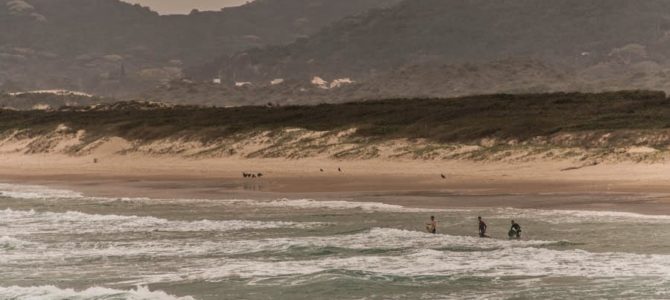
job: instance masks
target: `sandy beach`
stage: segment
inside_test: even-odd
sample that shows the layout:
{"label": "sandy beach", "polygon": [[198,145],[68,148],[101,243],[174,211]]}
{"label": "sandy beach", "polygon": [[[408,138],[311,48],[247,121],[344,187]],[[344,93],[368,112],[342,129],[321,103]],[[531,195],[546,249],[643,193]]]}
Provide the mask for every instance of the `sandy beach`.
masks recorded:
{"label": "sandy beach", "polygon": [[[419,207],[497,207],[602,210],[622,211],[653,214],[670,214],[670,166],[665,164],[628,163],[604,164],[566,171],[575,163],[558,161],[539,161],[512,164],[496,162],[399,160],[381,160],[339,161],[327,159],[238,159],[232,158],[192,160],[181,158],[140,155],[112,155],[100,158],[95,164],[92,157],[77,157],[55,154],[23,155],[3,155],[0,159],[0,179],[6,183],[35,184],[75,190],[92,196],[145,197],[166,199],[179,198],[193,199],[197,198],[220,199],[253,197],[270,199],[284,197],[290,198],[343,199],[353,198]],[[533,201],[531,197],[513,197],[501,203],[490,197],[477,201],[449,195],[520,195],[531,196],[535,194],[627,194],[644,195],[633,201],[584,199],[571,201],[565,200],[551,200]],[[242,172],[264,175],[260,178],[243,178]],[[406,197],[392,197],[400,193]]]}

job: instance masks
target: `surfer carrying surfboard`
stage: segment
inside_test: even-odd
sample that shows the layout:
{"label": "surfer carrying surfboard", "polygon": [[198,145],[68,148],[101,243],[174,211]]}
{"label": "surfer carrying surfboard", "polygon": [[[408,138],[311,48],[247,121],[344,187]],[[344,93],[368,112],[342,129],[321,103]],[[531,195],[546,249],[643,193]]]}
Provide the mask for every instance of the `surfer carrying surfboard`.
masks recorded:
{"label": "surfer carrying surfboard", "polygon": [[490,237],[486,235],[487,225],[484,221],[483,221],[481,216],[478,217],[479,225],[479,236],[482,238],[488,238]]}
{"label": "surfer carrying surfboard", "polygon": [[429,233],[436,234],[437,225],[437,221],[436,221],[434,216],[431,216],[430,218],[430,222],[426,223],[426,229]]}
{"label": "surfer carrying surfboard", "polygon": [[520,239],[521,237],[521,226],[513,220],[512,219],[511,224],[512,224],[510,229],[508,233],[510,239]]}

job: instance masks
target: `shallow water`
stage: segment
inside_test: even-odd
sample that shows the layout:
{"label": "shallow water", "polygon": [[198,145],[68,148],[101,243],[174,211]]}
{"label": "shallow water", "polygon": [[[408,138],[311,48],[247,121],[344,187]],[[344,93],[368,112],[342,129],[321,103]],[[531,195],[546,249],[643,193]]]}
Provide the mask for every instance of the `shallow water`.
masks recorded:
{"label": "shallow water", "polygon": [[[77,193],[34,186],[0,184],[0,299],[409,299],[505,299],[509,298],[538,299],[566,298],[593,299],[611,298],[644,299],[670,298],[670,216],[647,216],[628,213],[505,209],[437,210],[405,207],[380,203],[362,203],[335,200],[285,199],[258,201],[252,199],[224,200],[180,200],[118,199],[85,197]],[[523,227],[524,239],[510,241],[506,237],[510,219],[516,219]],[[485,216],[493,239],[476,238],[477,215]],[[432,213],[440,222],[437,235],[423,233],[423,224]]]}

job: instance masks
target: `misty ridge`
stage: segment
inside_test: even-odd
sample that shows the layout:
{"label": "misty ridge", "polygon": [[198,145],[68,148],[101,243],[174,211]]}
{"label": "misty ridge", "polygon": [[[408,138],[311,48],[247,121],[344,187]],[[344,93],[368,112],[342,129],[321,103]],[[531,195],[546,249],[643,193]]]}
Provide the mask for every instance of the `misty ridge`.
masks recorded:
{"label": "misty ridge", "polygon": [[0,31],[0,89],[9,92],[60,89],[76,90],[102,96],[133,97],[142,91],[167,81],[186,77],[184,70],[189,67],[207,63],[221,56],[256,47],[285,44],[314,33],[328,24],[346,16],[396,3],[397,0],[362,0],[327,1],[323,0],[255,1],[243,6],[228,8],[215,12],[193,12],[188,15],[160,15],[147,8],[115,0],[2,0],[0,4],[0,27],[8,29]]}
{"label": "misty ridge", "polygon": [[670,1],[660,0],[629,1],[623,0],[516,0],[510,1],[462,0],[261,0],[215,12],[193,12],[188,15],[161,16],[147,8],[115,0],[3,0],[0,6],[0,26],[7,29],[0,32],[0,89],[4,105],[22,109],[35,106],[41,102],[19,92],[61,89],[84,92],[97,97],[88,99],[77,97],[45,101],[50,106],[133,99],[181,104],[217,106],[311,104],[394,98],[439,98],[500,93],[593,92],[640,89],[669,91]]}

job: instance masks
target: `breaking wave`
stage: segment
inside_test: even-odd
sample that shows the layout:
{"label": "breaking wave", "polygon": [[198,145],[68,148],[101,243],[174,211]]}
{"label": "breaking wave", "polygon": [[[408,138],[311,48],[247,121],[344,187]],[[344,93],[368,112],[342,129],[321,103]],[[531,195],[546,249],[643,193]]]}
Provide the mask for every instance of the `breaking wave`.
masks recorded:
{"label": "breaking wave", "polygon": [[458,278],[467,277],[493,278],[504,277],[535,277],[556,276],[594,278],[610,278],[655,277],[667,279],[670,275],[670,255],[640,255],[625,253],[595,253],[579,250],[558,251],[541,248],[503,248],[493,251],[457,252],[426,249],[411,251],[402,255],[384,256],[327,257],[316,260],[274,261],[225,259],[207,262],[208,268],[196,268],[171,275],[151,276],[147,278],[148,282],[172,282],[186,280],[220,281],[232,278],[253,278],[257,279],[286,276],[301,276],[326,272],[356,272],[381,276],[420,277],[430,276]]}
{"label": "breaking wave", "polygon": [[291,228],[306,228],[318,225],[320,223],[307,223],[271,221],[228,220],[216,221],[211,220],[185,221],[170,220],[148,216],[130,216],[89,214],[71,211],[66,213],[26,211],[6,209],[0,211],[0,226],[5,226],[12,235],[35,233],[53,233],[57,232],[70,233],[99,233],[122,232],[149,232],[156,231],[179,232],[204,231],[235,231],[249,228],[260,229]]}
{"label": "breaking wave", "polygon": [[42,299],[55,300],[148,300],[194,300],[194,298],[189,296],[183,297],[179,297],[173,296],[161,291],[151,291],[145,287],[139,287],[134,290],[121,290],[99,287],[94,287],[79,291],[72,289],[63,289],[53,286],[22,287],[14,286],[9,287],[0,287],[0,299],[30,300]]}

